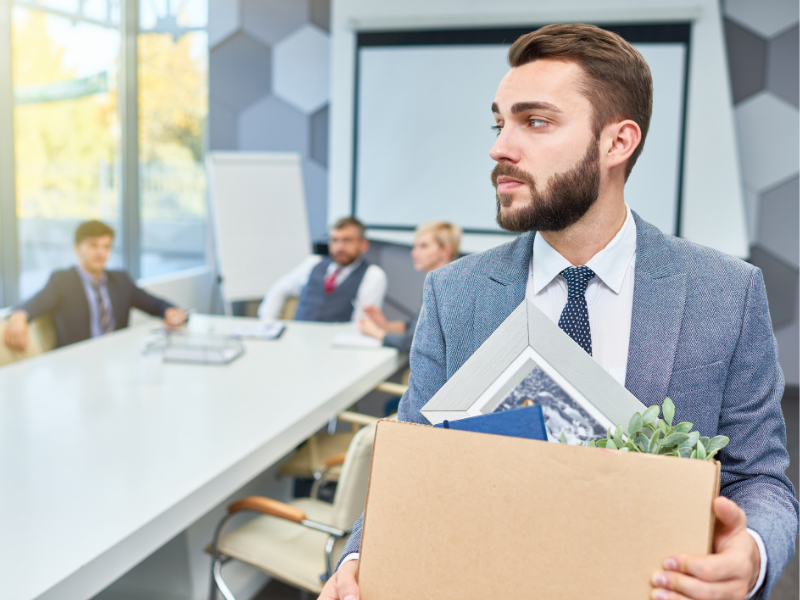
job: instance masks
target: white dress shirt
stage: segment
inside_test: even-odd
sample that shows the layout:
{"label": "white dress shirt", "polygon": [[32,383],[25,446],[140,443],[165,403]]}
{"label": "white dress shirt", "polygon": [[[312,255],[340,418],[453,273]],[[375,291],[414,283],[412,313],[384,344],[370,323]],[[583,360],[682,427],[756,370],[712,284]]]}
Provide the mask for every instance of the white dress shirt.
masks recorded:
{"label": "white dress shirt", "polygon": [[[626,377],[633,304],[637,235],[636,228],[630,209],[626,205],[626,218],[620,230],[604,249],[593,256],[586,264],[595,274],[585,291],[592,342],[592,358],[624,387]],[[566,279],[560,275],[561,271],[573,265],[553,248],[542,236],[537,234],[534,239],[532,255],[526,289],[526,297],[556,324],[567,302],[568,292]],[[767,554],[762,538],[757,532],[747,529],[758,545],[761,558],[761,567],[757,582],[747,598],[751,598],[761,587],[765,579],[767,566]],[[359,557],[359,553],[350,553],[344,561],[354,560]]]}
{"label": "white dress shirt", "polygon": [[[258,317],[263,320],[278,320],[286,300],[290,297],[299,297],[302,289],[307,283],[312,271],[324,258],[319,255],[312,255],[291,271],[277,280],[270,289],[258,309]],[[360,307],[371,305],[382,308],[387,286],[387,278],[384,271],[376,265],[369,265],[359,286],[355,301],[356,306],[353,312],[352,321],[357,322],[364,314]],[[361,263],[363,259],[359,259],[340,270],[336,277],[336,286],[340,285]],[[326,271],[326,276],[333,274],[339,266],[335,262],[331,262]]]}

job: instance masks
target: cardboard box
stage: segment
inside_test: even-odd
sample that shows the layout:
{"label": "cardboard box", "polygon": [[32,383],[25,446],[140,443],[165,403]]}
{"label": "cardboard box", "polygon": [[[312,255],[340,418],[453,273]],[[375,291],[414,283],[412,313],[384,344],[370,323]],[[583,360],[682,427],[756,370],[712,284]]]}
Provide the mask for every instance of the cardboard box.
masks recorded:
{"label": "cardboard box", "polygon": [[713,525],[712,502],[719,490],[719,463],[610,451],[381,420],[377,427],[362,541],[359,580],[363,600],[456,599],[577,599],[596,598],[644,600],[650,596],[650,577],[674,552],[701,555],[710,553]]}

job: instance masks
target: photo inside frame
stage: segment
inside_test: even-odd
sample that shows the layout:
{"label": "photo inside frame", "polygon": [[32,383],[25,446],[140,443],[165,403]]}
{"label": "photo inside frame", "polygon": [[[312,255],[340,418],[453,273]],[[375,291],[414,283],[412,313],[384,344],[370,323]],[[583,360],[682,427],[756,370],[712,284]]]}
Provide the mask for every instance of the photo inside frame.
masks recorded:
{"label": "photo inside frame", "polygon": [[533,405],[541,405],[549,441],[558,441],[563,431],[569,444],[576,444],[604,436],[607,428],[616,426],[562,377],[532,348],[528,347],[477,400],[467,412],[472,415],[484,414]]}

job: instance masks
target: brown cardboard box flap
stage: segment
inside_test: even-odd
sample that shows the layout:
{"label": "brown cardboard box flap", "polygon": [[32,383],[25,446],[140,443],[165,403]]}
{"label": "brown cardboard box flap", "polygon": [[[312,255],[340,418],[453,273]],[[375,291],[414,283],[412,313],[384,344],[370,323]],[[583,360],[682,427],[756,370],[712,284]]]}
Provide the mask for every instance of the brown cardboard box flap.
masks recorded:
{"label": "brown cardboard box flap", "polygon": [[595,598],[644,600],[650,596],[650,577],[668,556],[677,553],[708,554],[713,526],[712,503],[718,492],[719,463],[594,449],[386,421],[379,422],[376,435],[362,542],[359,578],[363,600],[426,598],[463,600],[554,598],[561,600]]}

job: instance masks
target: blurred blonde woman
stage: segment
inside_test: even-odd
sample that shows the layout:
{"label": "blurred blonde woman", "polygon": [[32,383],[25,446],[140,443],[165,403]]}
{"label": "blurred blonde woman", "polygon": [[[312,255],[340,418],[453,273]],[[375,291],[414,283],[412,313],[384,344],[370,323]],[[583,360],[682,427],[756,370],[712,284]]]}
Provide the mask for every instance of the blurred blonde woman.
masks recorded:
{"label": "blurred blonde woman", "polygon": [[[435,221],[420,225],[416,230],[411,255],[416,271],[430,272],[443,266],[459,257],[459,248],[462,231],[457,225],[442,221]],[[359,326],[362,333],[381,340],[384,346],[394,347],[405,353],[409,353],[416,325],[417,317],[408,321],[388,321],[380,309],[373,306],[366,306],[363,311],[367,316],[360,319]]]}

